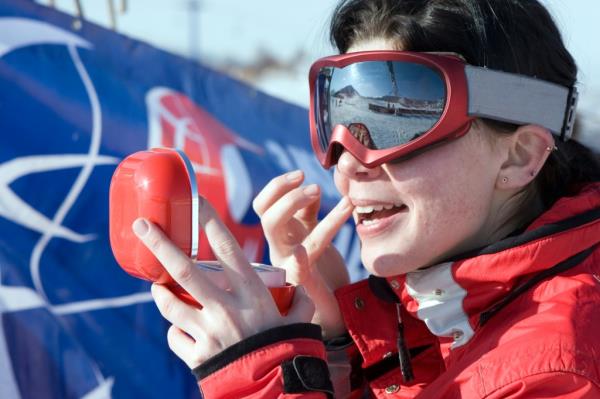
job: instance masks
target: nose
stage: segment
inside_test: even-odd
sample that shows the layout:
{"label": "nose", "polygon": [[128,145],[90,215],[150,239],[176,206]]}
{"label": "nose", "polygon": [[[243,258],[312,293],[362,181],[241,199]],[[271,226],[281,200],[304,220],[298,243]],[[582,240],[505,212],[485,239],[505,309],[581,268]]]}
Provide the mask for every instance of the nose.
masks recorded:
{"label": "nose", "polygon": [[340,173],[348,178],[368,180],[377,177],[381,172],[381,166],[376,166],[372,168],[369,168],[365,166],[347,150],[343,150],[342,154],[339,156],[336,167],[339,173]]}

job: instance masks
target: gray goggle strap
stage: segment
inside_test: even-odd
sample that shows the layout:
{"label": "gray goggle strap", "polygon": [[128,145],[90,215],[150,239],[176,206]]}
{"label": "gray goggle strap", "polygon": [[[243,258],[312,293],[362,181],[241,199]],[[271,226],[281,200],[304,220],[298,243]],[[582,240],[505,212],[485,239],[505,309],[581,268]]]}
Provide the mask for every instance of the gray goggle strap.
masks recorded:
{"label": "gray goggle strap", "polygon": [[574,86],[571,90],[557,84],[526,76],[503,72],[469,65],[465,65],[465,72],[467,80],[469,101],[468,110],[470,116],[483,117],[516,124],[536,124],[545,127],[565,141],[571,137],[574,123],[578,92]]}
{"label": "gray goggle strap", "polygon": [[199,202],[198,187],[194,170],[191,162],[184,152],[178,149],[175,149],[184,163],[188,176],[190,185],[191,193],[191,250],[190,257],[195,260],[198,255],[199,237]]}

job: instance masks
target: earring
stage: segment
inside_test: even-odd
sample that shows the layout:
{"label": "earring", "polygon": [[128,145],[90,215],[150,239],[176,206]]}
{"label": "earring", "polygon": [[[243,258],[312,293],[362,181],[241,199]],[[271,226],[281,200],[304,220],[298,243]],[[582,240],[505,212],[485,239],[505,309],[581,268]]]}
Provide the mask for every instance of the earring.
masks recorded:
{"label": "earring", "polygon": [[503,183],[507,183],[509,179],[507,178],[509,177],[503,177],[502,180]]}
{"label": "earring", "polygon": [[546,149],[546,151],[550,152],[555,151],[559,150],[558,149],[558,148],[555,144],[554,146],[550,147],[552,146],[548,146]]}

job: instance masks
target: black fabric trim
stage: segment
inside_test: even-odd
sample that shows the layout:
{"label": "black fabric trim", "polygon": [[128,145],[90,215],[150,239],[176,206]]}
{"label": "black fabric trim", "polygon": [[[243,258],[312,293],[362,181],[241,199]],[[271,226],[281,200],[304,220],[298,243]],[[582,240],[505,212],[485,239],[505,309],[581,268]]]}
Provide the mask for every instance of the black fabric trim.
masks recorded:
{"label": "black fabric trim", "polygon": [[192,374],[199,380],[203,379],[209,375],[225,367],[241,357],[265,346],[281,341],[304,338],[313,339],[321,341],[321,327],[317,325],[309,323],[297,323],[273,328],[262,332],[250,337],[231,346],[211,358],[201,365],[192,370]]}
{"label": "black fabric trim", "polygon": [[583,213],[556,223],[544,225],[534,230],[525,232],[516,236],[511,236],[488,246],[464,253],[454,257],[448,261],[456,261],[483,255],[497,253],[507,249],[522,245],[535,240],[581,226],[600,218],[600,208],[596,208]]}
{"label": "black fabric trim", "polygon": [[[367,381],[371,382],[379,378],[390,371],[395,369],[399,371],[400,364],[398,354],[396,353],[362,370],[363,374]],[[432,347],[432,345],[426,345],[409,349],[410,357],[414,358]]]}
{"label": "black fabric trim", "polygon": [[480,314],[479,323],[480,328],[501,310],[526,291],[528,290],[538,283],[550,277],[557,275],[578,265],[586,259],[599,245],[595,245],[565,260],[550,268],[546,269],[535,275],[524,283],[513,290],[505,297],[486,311]]}
{"label": "black fabric trim", "polygon": [[281,364],[284,384],[284,393],[301,393],[310,391],[314,391],[326,393],[329,398],[333,398],[333,386],[331,382],[327,363],[322,359],[310,356],[297,355],[291,360],[285,361]]}
{"label": "black fabric trim", "polygon": [[379,299],[385,302],[390,303],[400,303],[400,299],[390,286],[386,278],[373,275],[368,275],[368,285],[371,292]]}
{"label": "black fabric trim", "polygon": [[348,333],[343,334],[343,335],[333,338],[324,341],[325,346],[327,351],[336,351],[343,350],[354,344],[354,342]]}

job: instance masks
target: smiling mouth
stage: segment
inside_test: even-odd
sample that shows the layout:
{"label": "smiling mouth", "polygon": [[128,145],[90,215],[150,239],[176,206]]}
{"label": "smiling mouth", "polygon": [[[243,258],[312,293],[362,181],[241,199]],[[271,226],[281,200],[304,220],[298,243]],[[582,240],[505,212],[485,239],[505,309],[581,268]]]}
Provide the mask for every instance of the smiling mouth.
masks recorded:
{"label": "smiling mouth", "polygon": [[395,205],[389,204],[391,205],[365,206],[355,206],[355,220],[356,224],[368,225],[377,223],[381,219],[387,218],[396,214],[408,210],[407,206],[403,204],[399,204]]}

